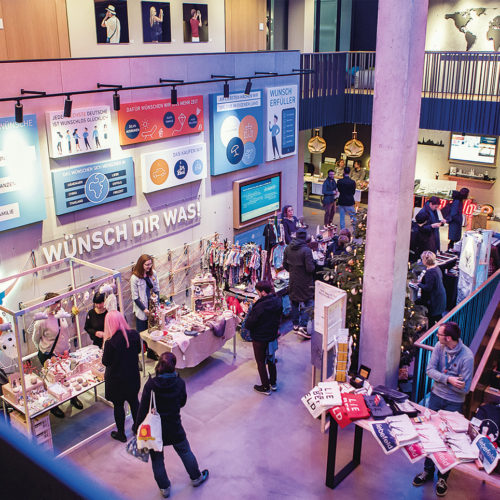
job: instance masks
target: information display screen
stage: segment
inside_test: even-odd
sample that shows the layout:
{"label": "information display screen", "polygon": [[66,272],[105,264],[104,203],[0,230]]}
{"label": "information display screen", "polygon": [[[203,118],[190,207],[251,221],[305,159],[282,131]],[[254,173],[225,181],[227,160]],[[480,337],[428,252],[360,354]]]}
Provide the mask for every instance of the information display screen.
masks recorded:
{"label": "information display screen", "polygon": [[497,152],[498,137],[476,135],[466,134],[452,133],[451,136],[449,158],[450,161],[466,162],[489,165],[495,165]]}

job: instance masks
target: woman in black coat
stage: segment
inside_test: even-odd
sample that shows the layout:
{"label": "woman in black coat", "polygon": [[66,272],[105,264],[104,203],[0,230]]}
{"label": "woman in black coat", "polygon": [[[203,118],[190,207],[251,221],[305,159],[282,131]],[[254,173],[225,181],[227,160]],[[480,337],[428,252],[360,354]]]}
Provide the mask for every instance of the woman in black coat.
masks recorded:
{"label": "woman in black coat", "polygon": [[[176,358],[173,353],[167,352],[161,355],[155,368],[156,376],[148,380],[144,387],[137,417],[137,428],[139,428],[149,411],[151,392],[154,391],[157,411],[161,418],[163,445],[172,445],[182,461],[192,481],[193,486],[197,487],[208,478],[208,470],[200,471],[197,461],[191,449],[181,422],[180,410],[186,403],[187,397],[185,383],[175,370]],[[168,497],[170,493],[170,482],[165,468],[163,452],[150,451],[154,477],[163,496]]]}
{"label": "woman in black coat", "polygon": [[448,250],[452,249],[456,242],[460,241],[462,236],[463,212],[463,201],[468,198],[469,191],[467,188],[463,188],[459,191],[453,191],[452,196],[453,201],[452,201],[449,214],[446,220],[449,225],[448,238],[449,239]]}
{"label": "woman in black coat", "polygon": [[111,437],[122,442],[126,442],[125,427],[125,417],[124,402],[128,402],[134,422],[132,429],[135,435],[137,427],[136,420],[139,405],[138,396],[140,386],[139,363],[138,357],[141,347],[140,337],[136,331],[130,328],[121,312],[117,311],[109,311],[105,317],[104,328],[104,346],[102,362],[105,367],[105,398],[113,403],[114,409],[114,415],[117,431],[111,431]]}
{"label": "woman in black coat", "polygon": [[442,315],[446,308],[446,293],[443,282],[441,269],[436,264],[436,257],[434,253],[429,251],[424,251],[421,257],[423,263],[427,269],[420,283],[418,283],[418,287],[422,290],[421,303],[428,308],[429,327],[432,326],[441,319]]}
{"label": "woman in black coat", "polygon": [[105,294],[98,292],[96,292],[93,298],[94,307],[88,311],[84,327],[85,330],[89,335],[95,345],[102,349],[103,344],[103,340],[102,336],[104,331],[104,323],[107,312],[104,304],[105,300]]}
{"label": "woman in black coat", "polygon": [[269,395],[271,390],[277,391],[277,375],[275,353],[278,347],[277,341],[282,309],[282,300],[274,294],[271,284],[265,281],[261,281],[256,284],[256,290],[259,297],[248,314],[245,320],[245,325],[248,329],[252,340],[254,353],[261,382],[261,385],[254,385],[254,390],[262,394]]}

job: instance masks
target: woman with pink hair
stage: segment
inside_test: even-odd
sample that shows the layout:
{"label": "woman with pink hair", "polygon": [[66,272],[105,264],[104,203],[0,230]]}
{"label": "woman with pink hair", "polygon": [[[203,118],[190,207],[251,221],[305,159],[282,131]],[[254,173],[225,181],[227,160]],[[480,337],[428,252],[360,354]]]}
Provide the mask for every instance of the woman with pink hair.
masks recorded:
{"label": "woman with pink hair", "polygon": [[139,363],[138,355],[141,347],[140,338],[136,330],[131,329],[122,313],[115,310],[107,312],[104,323],[104,345],[102,362],[105,367],[105,398],[112,402],[114,407],[114,415],[117,431],[111,431],[111,437],[122,442],[126,442],[125,425],[125,414],[124,403],[128,402],[134,423],[132,429],[136,434],[136,418],[139,405],[138,396],[140,386]]}

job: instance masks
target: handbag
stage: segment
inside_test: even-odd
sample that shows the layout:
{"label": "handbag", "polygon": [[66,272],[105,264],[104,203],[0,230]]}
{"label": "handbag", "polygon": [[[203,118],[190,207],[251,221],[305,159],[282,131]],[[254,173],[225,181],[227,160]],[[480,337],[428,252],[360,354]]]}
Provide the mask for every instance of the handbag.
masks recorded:
{"label": "handbag", "polygon": [[154,391],[151,392],[149,411],[144,420],[139,427],[137,434],[137,448],[140,450],[150,450],[160,452],[163,450],[162,432],[162,427],[161,418],[157,411]]}
{"label": "handbag", "polygon": [[133,456],[146,463],[148,462],[149,458],[149,450],[147,449],[138,449],[137,444],[137,438],[135,435],[128,443],[126,447],[126,451]]}

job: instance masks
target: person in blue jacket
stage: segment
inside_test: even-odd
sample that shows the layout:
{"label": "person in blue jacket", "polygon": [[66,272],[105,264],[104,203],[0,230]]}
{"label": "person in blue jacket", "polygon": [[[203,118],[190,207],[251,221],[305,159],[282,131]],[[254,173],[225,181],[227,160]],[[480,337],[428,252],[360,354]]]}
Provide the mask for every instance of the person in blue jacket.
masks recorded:
{"label": "person in blue jacket", "polygon": [[460,241],[462,236],[463,212],[463,201],[468,198],[469,191],[467,188],[463,188],[459,191],[453,191],[450,212],[446,220],[449,225],[448,236],[449,241],[448,246],[448,250],[453,248],[456,242]]}
{"label": "person in blue jacket", "polygon": [[430,230],[431,236],[428,241],[428,248],[424,248],[434,253],[440,252],[440,237],[439,228],[446,222],[440,220],[437,211],[441,200],[436,196],[432,196],[425,204],[423,208],[417,213],[427,215],[427,222],[424,226],[424,230]]}
{"label": "person in blue jacket", "polygon": [[334,170],[330,169],[328,172],[328,175],[326,179],[323,183],[322,188],[323,199],[322,201],[325,213],[324,216],[324,226],[327,227],[332,224],[335,211],[335,197],[338,193],[337,188],[337,184],[334,178]]}

